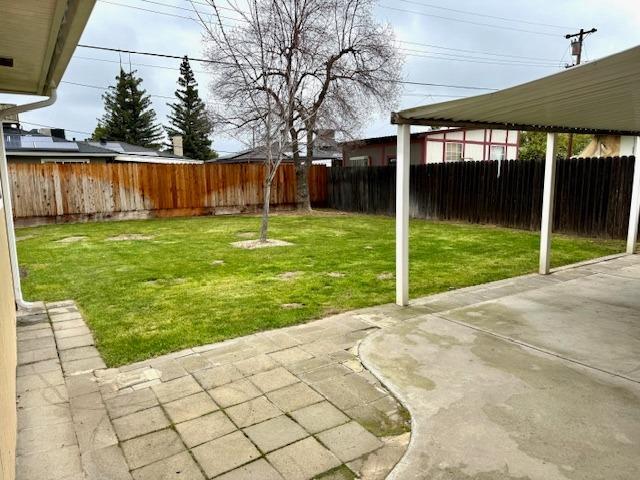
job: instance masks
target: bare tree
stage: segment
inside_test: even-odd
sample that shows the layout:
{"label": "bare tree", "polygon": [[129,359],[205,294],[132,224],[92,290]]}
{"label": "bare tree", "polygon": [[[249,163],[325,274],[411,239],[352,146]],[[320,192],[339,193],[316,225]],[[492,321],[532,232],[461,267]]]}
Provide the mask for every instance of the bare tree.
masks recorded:
{"label": "bare tree", "polygon": [[[213,85],[213,94],[226,105],[220,116],[228,122],[231,118],[239,128],[265,116],[260,106],[268,99],[273,102],[273,112],[279,119],[288,137],[286,143],[296,167],[296,201],[298,209],[311,210],[307,172],[313,160],[314,135],[319,128],[333,128],[339,131],[352,131],[377,110],[390,109],[397,98],[401,61],[394,44],[393,32],[389,26],[380,25],[372,15],[376,0],[249,0],[249,10],[230,0],[226,3],[238,19],[234,27],[226,28],[215,1],[207,0],[214,7],[216,23],[214,28],[208,27],[209,57],[216,62],[216,80]],[[259,102],[246,102],[247,90],[258,93]],[[300,152],[306,147],[306,156]]]}
{"label": "bare tree", "polygon": [[288,100],[287,85],[279,76],[272,74],[278,69],[279,53],[274,49],[272,23],[268,10],[263,9],[260,0],[251,0],[248,6],[248,11],[237,9],[241,14],[242,27],[226,27],[215,0],[210,2],[215,12],[213,22],[209,21],[194,7],[206,32],[211,57],[215,59],[214,80],[212,88],[223,108],[213,108],[214,124],[226,125],[238,135],[251,135],[254,144],[257,137],[264,154],[263,209],[259,238],[261,242],[267,242],[269,219],[271,189],[275,176],[288,148],[285,138],[286,126],[285,120],[294,104]]}
{"label": "bare tree", "polygon": [[300,209],[310,210],[307,176],[313,156],[314,135],[319,128],[330,128],[351,135],[376,111],[391,110],[398,97],[402,59],[394,45],[394,35],[390,26],[379,24],[372,14],[377,0],[331,0],[327,8],[322,11],[320,35],[310,38],[304,48],[308,53],[302,66],[301,85],[296,90],[296,107],[305,125],[307,152],[305,160],[297,160],[297,201]]}

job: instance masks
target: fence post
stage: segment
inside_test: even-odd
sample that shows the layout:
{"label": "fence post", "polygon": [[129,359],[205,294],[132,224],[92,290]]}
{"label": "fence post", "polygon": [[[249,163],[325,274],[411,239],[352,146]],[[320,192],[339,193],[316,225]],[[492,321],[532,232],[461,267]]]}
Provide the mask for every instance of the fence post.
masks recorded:
{"label": "fence post", "polygon": [[636,137],[635,142],[635,150],[633,182],[630,214],[627,241],[627,253],[631,254],[635,253],[635,249],[638,233],[638,224],[640,216],[640,137]]}
{"label": "fence post", "polygon": [[400,124],[398,128],[397,138],[396,195],[396,303],[400,306],[407,306],[409,297],[408,293],[409,281],[408,275],[409,227],[409,191],[410,157],[410,144],[411,126]]}
{"label": "fence post", "polygon": [[551,238],[552,231],[556,167],[557,159],[557,134],[553,133],[548,133],[547,135],[543,195],[542,217],[541,224],[540,253],[539,274],[549,274],[550,268]]}

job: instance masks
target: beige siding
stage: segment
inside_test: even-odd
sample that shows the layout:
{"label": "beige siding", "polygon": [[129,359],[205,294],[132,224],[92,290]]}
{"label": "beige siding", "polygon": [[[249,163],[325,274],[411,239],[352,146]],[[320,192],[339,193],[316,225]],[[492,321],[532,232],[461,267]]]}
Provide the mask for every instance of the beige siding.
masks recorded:
{"label": "beige siding", "polygon": [[442,163],[443,159],[443,152],[444,144],[443,142],[429,141],[427,144],[427,163]]}
{"label": "beige siding", "polygon": [[3,202],[0,196],[0,477],[4,480],[14,480],[15,470],[16,422],[16,332],[15,302],[13,294],[11,275]]}
{"label": "beige siding", "polygon": [[478,161],[484,159],[484,151],[485,147],[484,145],[467,143],[465,146],[465,150],[464,155],[465,160],[471,160]]}

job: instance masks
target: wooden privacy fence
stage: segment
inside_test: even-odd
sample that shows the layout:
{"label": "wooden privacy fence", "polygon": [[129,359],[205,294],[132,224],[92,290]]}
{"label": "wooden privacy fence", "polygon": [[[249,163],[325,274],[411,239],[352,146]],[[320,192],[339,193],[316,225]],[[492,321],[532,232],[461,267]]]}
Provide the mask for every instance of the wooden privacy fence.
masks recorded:
{"label": "wooden privacy fence", "polygon": [[[120,163],[90,164],[31,164],[11,163],[9,169],[15,218],[18,222],[22,219],[50,221],[89,218],[192,215],[257,211],[263,203],[263,190],[264,166],[260,164],[224,164],[176,165]],[[281,165],[272,186],[271,202],[274,207],[292,207],[295,202],[295,173],[293,165]],[[327,167],[314,165],[309,173],[311,202],[318,206],[326,206]]]}
{"label": "wooden privacy fence", "polygon": [[[412,166],[410,176],[410,215],[415,218],[449,220],[491,224],[539,231],[541,219],[544,161],[501,161],[493,161],[448,163]],[[626,238],[630,208],[634,157],[567,159],[558,161],[556,184],[554,230],[569,233],[616,238]],[[395,215],[395,167],[347,167],[332,168],[329,174],[328,206],[337,210]]]}

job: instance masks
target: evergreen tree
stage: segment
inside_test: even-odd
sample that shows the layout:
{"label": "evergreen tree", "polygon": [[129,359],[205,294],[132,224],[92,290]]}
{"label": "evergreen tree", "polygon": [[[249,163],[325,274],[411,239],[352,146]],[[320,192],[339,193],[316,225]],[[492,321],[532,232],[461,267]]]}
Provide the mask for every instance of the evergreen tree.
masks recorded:
{"label": "evergreen tree", "polygon": [[156,148],[160,146],[160,141],[163,136],[161,127],[156,123],[156,115],[151,105],[151,101],[145,90],[140,87],[142,79],[136,76],[134,71],[127,73],[121,68],[119,74],[116,78],[116,85],[110,87],[103,97],[105,108],[105,114],[98,124],[94,133],[94,137],[98,137],[121,141],[145,147]]}
{"label": "evergreen tree", "polygon": [[199,96],[196,81],[187,56],[181,61],[180,76],[178,80],[179,87],[175,93],[177,100],[173,103],[168,105],[172,111],[168,116],[170,126],[165,127],[169,137],[180,134],[183,138],[183,152],[186,157],[201,160],[213,158],[217,156],[211,148],[211,141],[209,137],[212,130],[212,125],[207,115],[205,104]]}

